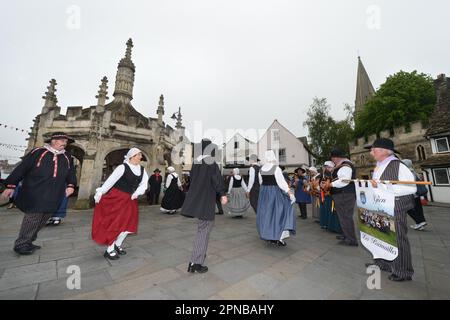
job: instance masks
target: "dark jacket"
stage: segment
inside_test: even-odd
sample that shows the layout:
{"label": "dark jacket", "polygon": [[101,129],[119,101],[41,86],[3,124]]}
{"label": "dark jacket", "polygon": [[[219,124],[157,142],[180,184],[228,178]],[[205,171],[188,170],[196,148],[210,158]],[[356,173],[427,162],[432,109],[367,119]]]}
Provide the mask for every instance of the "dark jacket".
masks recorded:
{"label": "dark jacket", "polygon": [[208,164],[202,161],[202,163],[193,165],[191,172],[191,184],[182,208],[181,214],[186,216],[193,217],[203,220],[215,220],[216,195],[226,196],[225,185],[218,166],[216,163]]}
{"label": "dark jacket", "polygon": [[162,177],[160,174],[157,178],[156,174],[154,174],[149,178],[149,182],[150,188],[149,192],[154,193],[160,193],[162,181]]}
{"label": "dark jacket", "polygon": [[65,195],[66,186],[76,187],[76,175],[72,156],[68,152],[56,156],[57,161],[53,161],[54,155],[45,148],[35,148],[23,158],[21,162],[8,177],[5,182],[8,188],[15,188],[22,180],[22,186],[15,201],[15,203],[19,209],[26,213],[55,213],[59,207]]}

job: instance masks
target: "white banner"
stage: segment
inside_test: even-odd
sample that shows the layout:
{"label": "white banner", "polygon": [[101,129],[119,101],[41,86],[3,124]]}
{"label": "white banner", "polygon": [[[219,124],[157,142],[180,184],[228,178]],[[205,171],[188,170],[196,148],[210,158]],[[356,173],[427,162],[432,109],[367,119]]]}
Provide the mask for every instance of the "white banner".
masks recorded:
{"label": "white banner", "polygon": [[369,183],[360,183],[355,183],[358,211],[358,219],[361,236],[361,242],[372,254],[374,259],[384,259],[390,261],[394,260],[398,254],[394,218],[395,196],[391,185],[379,184],[375,188]]}

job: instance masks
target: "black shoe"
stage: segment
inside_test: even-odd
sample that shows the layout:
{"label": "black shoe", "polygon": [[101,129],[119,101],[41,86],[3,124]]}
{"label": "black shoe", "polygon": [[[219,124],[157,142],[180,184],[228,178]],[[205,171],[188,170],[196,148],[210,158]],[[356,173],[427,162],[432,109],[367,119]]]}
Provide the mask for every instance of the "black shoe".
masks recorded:
{"label": "black shoe", "polygon": [[345,240],[345,236],[343,235],[339,235],[335,237],[337,238],[335,239],[341,240]]}
{"label": "black shoe", "polygon": [[34,253],[35,249],[31,246],[23,246],[25,247],[18,248],[14,248],[14,251],[20,255],[30,255]]}
{"label": "black shoe", "polygon": [[208,271],[208,267],[206,266],[202,266],[201,264],[197,264],[189,263],[188,269],[187,271],[191,273],[196,273],[194,272],[202,273],[206,273]]}
{"label": "black shoe", "polygon": [[214,214],[218,215],[222,215],[225,213],[223,212],[217,212]]}
{"label": "black shoe", "polygon": [[119,246],[115,245],[115,251],[120,255],[125,255],[127,252],[121,247],[117,247]]}
{"label": "black shoe", "polygon": [[394,281],[400,282],[403,281],[411,281],[412,279],[412,277],[408,276],[410,277],[402,278],[394,274],[391,274],[388,278],[389,280]]}
{"label": "black shoe", "polygon": [[106,251],[105,250],[104,257],[109,259],[112,260],[118,260],[120,258],[118,254],[117,253],[114,255],[112,255]]}
{"label": "black shoe", "polygon": [[308,218],[305,216],[300,216],[298,217],[304,220]]}
{"label": "black shoe", "polygon": [[319,220],[315,220],[314,222],[320,224],[320,221]]}
{"label": "black shoe", "polygon": [[41,246],[36,245],[32,244],[31,243],[31,247],[35,250],[37,250],[41,249]]}
{"label": "black shoe", "polygon": [[288,244],[284,241],[276,241],[277,246],[285,246]]}

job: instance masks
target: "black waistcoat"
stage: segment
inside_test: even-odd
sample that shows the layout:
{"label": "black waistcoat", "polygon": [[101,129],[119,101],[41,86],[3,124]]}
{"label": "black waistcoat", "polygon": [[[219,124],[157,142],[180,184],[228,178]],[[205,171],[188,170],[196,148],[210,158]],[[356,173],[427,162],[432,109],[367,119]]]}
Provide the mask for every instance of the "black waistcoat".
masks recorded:
{"label": "black waistcoat", "polygon": [[239,188],[243,185],[241,183],[242,181],[242,176],[241,179],[237,180],[237,179],[233,177],[233,184],[232,188]]}
{"label": "black waistcoat", "polygon": [[[407,195],[405,196],[395,197],[395,204],[394,211],[395,213],[404,212],[414,208],[414,195]],[[400,164],[401,160],[392,160],[387,166],[380,177],[380,180],[389,180],[393,181],[398,180]]]}
{"label": "black waistcoat", "polygon": [[139,176],[136,176],[132,171],[128,164],[124,164],[125,169],[123,174],[121,178],[117,181],[113,187],[127,193],[132,194],[135,192],[139,185],[142,180],[144,169],[141,165],[141,172]]}
{"label": "black waistcoat", "polygon": [[260,171],[262,178],[263,182],[262,185],[269,186],[275,185],[276,186],[277,184],[275,176],[275,171],[277,167],[278,166],[273,166],[269,171],[265,171],[261,170]]}
{"label": "black waistcoat", "polygon": [[[351,179],[356,179],[356,170],[353,164],[349,161],[344,161],[340,166],[335,168],[332,173],[332,179],[335,180],[338,178],[338,172],[341,167],[346,166],[350,167],[352,170],[352,174]],[[354,182],[350,182],[348,185],[342,188],[332,188],[331,192],[332,194],[351,193],[356,193],[355,190]]]}

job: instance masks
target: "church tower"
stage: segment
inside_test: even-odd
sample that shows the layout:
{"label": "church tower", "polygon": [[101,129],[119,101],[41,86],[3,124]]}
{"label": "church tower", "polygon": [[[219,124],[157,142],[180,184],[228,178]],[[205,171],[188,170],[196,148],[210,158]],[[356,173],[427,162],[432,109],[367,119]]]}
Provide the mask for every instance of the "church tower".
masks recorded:
{"label": "church tower", "polygon": [[355,115],[362,110],[364,106],[367,102],[375,93],[374,87],[373,86],[363,64],[360,57],[358,57],[357,83],[356,89],[355,110]]}
{"label": "church tower", "polygon": [[126,43],[127,47],[125,57],[120,60],[116,76],[115,90],[113,94],[115,100],[128,104],[133,98],[133,91],[135,72],[135,66],[131,58],[133,43],[131,37]]}

